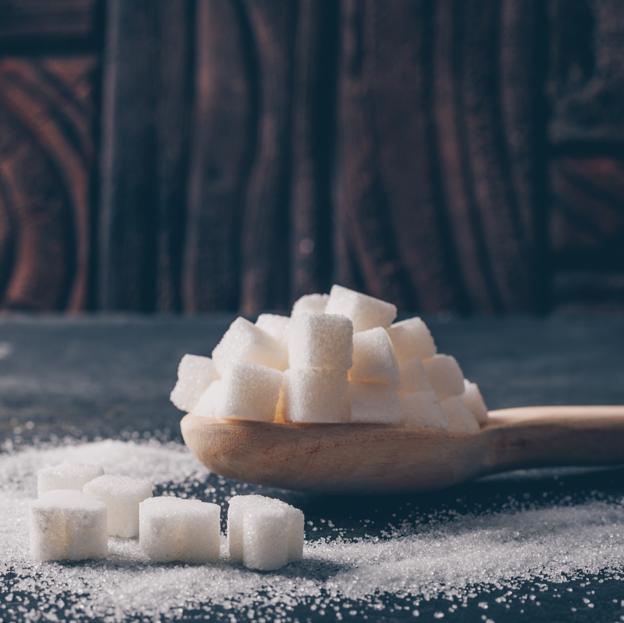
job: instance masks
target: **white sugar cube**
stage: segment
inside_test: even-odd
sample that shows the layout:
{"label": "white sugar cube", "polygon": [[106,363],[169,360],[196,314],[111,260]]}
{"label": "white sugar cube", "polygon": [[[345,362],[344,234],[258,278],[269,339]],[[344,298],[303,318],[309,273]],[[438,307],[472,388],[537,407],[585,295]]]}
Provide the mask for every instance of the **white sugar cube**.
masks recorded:
{"label": "white sugar cube", "polygon": [[300,297],[294,304],[291,312],[291,316],[294,317],[303,313],[324,313],[329,299],[329,294],[322,294],[314,293]]}
{"label": "white sugar cube", "polygon": [[214,363],[210,358],[196,355],[187,354],[182,357],[178,367],[178,380],[170,395],[171,402],[179,409],[185,412],[189,412],[193,410],[203,392],[219,375]]}
{"label": "white sugar cube", "polygon": [[104,558],[107,554],[107,508],[101,501],[78,490],[50,490],[30,504],[30,550],[33,558],[40,561],[63,560],[80,560]]}
{"label": "white sugar cube", "polygon": [[287,349],[264,330],[240,316],[230,326],[212,353],[213,360],[221,376],[225,374],[228,367],[237,362],[253,363],[281,370],[285,369],[288,364]]}
{"label": "white sugar cube", "polygon": [[276,508],[265,507],[246,512],[243,528],[243,565],[249,569],[269,571],[278,569],[289,563],[288,550],[288,543],[284,536],[287,530],[288,518],[286,513]]}
{"label": "white sugar cube", "polygon": [[316,368],[288,369],[285,374],[284,393],[284,414],[287,421],[303,423],[343,423],[349,421],[350,415],[349,387],[346,371]]}
{"label": "white sugar cube", "polygon": [[465,405],[473,414],[479,423],[480,424],[486,424],[488,417],[488,410],[480,391],[478,385],[465,379],[464,383],[465,389],[462,398]]}
{"label": "white sugar cube", "polygon": [[427,359],[433,357],[437,351],[434,341],[428,328],[421,318],[415,317],[392,324],[387,330],[392,340],[395,350],[397,358],[400,362],[416,357],[420,359]]}
{"label": "white sugar cube", "polygon": [[479,425],[475,417],[469,409],[465,406],[461,397],[451,396],[440,401],[440,405],[446,416],[447,420],[447,431],[454,433],[472,433],[479,432]]}
{"label": "white sugar cube", "polygon": [[432,391],[432,388],[428,380],[423,363],[419,358],[415,357],[406,360],[399,364],[399,373],[400,379],[399,388],[400,392],[409,393],[428,391]]}
{"label": "white sugar cube", "polygon": [[212,382],[203,393],[191,413],[193,416],[210,417],[217,417],[217,412],[220,404],[222,404],[223,381],[220,379]]}
{"label": "white sugar cube", "polygon": [[329,314],[343,314],[352,320],[354,333],[377,327],[389,327],[396,316],[398,310],[394,305],[376,298],[337,285],[333,285],[325,311]]}
{"label": "white sugar cube", "polygon": [[443,399],[452,396],[460,396],[464,391],[464,387],[463,374],[456,360],[453,356],[439,354],[423,361],[428,380],[439,399]]}
{"label": "white sugar cube", "polygon": [[216,504],[202,502],[198,500],[184,499],[172,497],[155,497],[147,499],[140,503],[139,510],[140,523],[139,538],[141,548],[151,560],[161,562],[175,561],[197,563],[219,560],[220,550],[220,507]]}
{"label": "white sugar cube", "polygon": [[138,536],[139,530],[139,503],[152,495],[152,483],[146,480],[114,475],[103,475],[87,483],[83,488],[84,492],[100,499],[107,506],[107,529],[110,536],[130,538]]}
{"label": "white sugar cube", "polygon": [[61,489],[70,489],[81,490],[83,485],[104,473],[102,468],[98,465],[79,463],[63,462],[57,465],[43,468],[37,471],[37,488],[39,497],[47,491]]}
{"label": "white sugar cube", "polygon": [[292,318],[289,329],[289,356],[290,368],[323,368],[341,370],[348,370],[352,364],[353,336],[352,322],[344,316],[331,314],[310,314],[306,313]]}
{"label": "white sugar cube", "polygon": [[378,327],[357,333],[353,337],[353,365],[349,372],[350,380],[354,382],[365,382],[397,385],[399,381],[399,369],[392,344],[387,332],[384,328]]}
{"label": "white sugar cube", "polygon": [[419,391],[401,395],[401,404],[402,420],[405,425],[412,428],[438,429],[443,430],[447,428],[448,424],[446,414],[442,409],[433,391]]}
{"label": "white sugar cube", "polygon": [[288,343],[288,327],[291,319],[287,316],[265,313],[259,315],[256,321],[256,326],[262,329],[286,348]]}
{"label": "white sugar cube", "polygon": [[393,386],[369,383],[352,383],[350,385],[351,409],[351,423],[368,423],[397,424],[401,422],[401,408],[398,391]]}

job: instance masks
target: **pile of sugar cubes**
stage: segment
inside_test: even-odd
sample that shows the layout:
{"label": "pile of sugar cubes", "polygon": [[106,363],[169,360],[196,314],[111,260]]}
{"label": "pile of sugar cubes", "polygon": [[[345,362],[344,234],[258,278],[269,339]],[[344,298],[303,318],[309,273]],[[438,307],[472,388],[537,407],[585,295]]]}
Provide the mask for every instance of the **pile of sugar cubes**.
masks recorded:
{"label": "pile of sugar cubes", "polygon": [[[217,561],[221,558],[220,505],[173,497],[152,497],[152,483],[141,479],[105,474],[99,466],[75,463],[62,463],[41,469],[37,474],[38,498],[30,503],[30,544],[32,558],[41,561],[101,559],[108,555],[108,537],[137,538],[144,554],[154,562],[204,563]],[[230,560],[255,570],[270,571],[302,558],[304,538],[304,513],[280,500],[257,495],[234,496],[230,501],[227,520],[227,538]]]}
{"label": "pile of sugar cubes", "polygon": [[393,304],[334,284],[329,294],[309,294],[295,302],[290,317],[262,313],[254,324],[241,317],[235,319],[209,357],[186,354],[179,364],[177,381],[170,398],[179,409],[197,416],[251,420],[280,423],[373,423],[445,430],[454,433],[474,433],[487,421],[487,409],[477,385],[465,379],[456,359],[449,355],[439,354],[428,327],[418,316],[394,323],[398,310]]}

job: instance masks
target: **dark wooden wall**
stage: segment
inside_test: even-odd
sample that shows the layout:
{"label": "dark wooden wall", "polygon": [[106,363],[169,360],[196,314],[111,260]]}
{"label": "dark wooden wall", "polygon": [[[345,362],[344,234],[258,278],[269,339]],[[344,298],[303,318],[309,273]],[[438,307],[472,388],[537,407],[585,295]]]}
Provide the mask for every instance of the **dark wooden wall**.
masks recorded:
{"label": "dark wooden wall", "polygon": [[333,281],[349,284],[415,310],[474,312],[544,311],[582,307],[624,310],[624,3],[619,0],[85,0],[0,0],[0,308],[18,310],[82,310],[189,311],[282,309],[303,292],[326,289]]}

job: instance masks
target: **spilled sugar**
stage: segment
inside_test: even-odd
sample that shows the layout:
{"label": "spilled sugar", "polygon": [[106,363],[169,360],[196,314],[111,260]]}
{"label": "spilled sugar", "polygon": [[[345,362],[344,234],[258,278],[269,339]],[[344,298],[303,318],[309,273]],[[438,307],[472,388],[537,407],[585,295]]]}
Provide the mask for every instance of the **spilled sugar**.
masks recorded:
{"label": "spilled sugar", "polygon": [[[503,602],[527,583],[558,583],[580,574],[603,574],[620,581],[624,567],[624,505],[621,500],[599,500],[533,508],[514,505],[491,514],[444,514],[428,511],[384,532],[382,536],[355,536],[333,527],[331,520],[319,520],[331,531],[318,538],[319,522],[309,522],[304,561],[272,574],[261,574],[228,565],[225,561],[213,566],[157,565],[148,563],[133,540],[111,539],[109,560],[99,562],[38,564],[28,560],[27,518],[28,498],[34,495],[36,469],[65,460],[101,463],[107,472],[151,478],[164,491],[222,502],[233,493],[222,479],[209,486],[208,475],[182,446],[175,444],[106,441],[58,447],[36,448],[0,455],[0,590],[0,619],[57,620],[91,617],[114,620],[141,612],[146,617],[181,617],[190,610],[196,617],[211,616],[236,620],[242,611],[247,618],[293,619],[304,603],[307,612],[331,618],[352,617],[396,607],[415,618],[430,600],[444,598],[448,606],[431,612],[434,618],[448,617],[475,594],[475,587],[498,589]],[[593,607],[591,597],[583,596],[582,607]],[[487,611],[488,602],[479,602],[478,607]]]}

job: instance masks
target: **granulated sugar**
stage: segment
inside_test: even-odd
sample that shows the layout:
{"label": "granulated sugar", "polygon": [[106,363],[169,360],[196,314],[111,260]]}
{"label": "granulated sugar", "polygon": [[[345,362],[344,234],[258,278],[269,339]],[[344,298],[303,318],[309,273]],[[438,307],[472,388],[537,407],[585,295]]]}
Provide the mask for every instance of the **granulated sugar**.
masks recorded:
{"label": "granulated sugar", "polygon": [[[28,497],[35,495],[35,470],[64,460],[101,463],[107,472],[154,480],[157,494],[169,493],[223,503],[244,486],[234,486],[202,469],[186,449],[176,444],[106,441],[69,446],[25,450],[0,456],[0,595],[0,619],[57,620],[94,617],[112,620],[126,617],[209,617],[237,620],[244,618],[283,620],[308,616],[357,619],[379,613],[415,618],[425,612],[437,619],[449,618],[478,594],[489,591],[492,597],[474,604],[483,614],[482,620],[494,620],[494,610],[513,607],[521,609],[540,605],[540,590],[556,599],[566,592],[556,584],[577,577],[595,576],[598,583],[620,581],[624,575],[624,503],[603,494],[576,503],[572,498],[539,504],[513,499],[498,505],[495,511],[475,513],[443,512],[437,508],[415,509],[408,520],[387,523],[387,528],[367,535],[367,522],[360,521],[357,530],[333,525],[335,518],[307,516],[304,560],[274,573],[258,573],[230,565],[225,559],[214,565],[153,564],[147,560],[134,540],[111,539],[109,560],[85,563],[34,563],[28,557],[27,518]],[[579,589],[578,608],[594,608],[594,589]]]}

